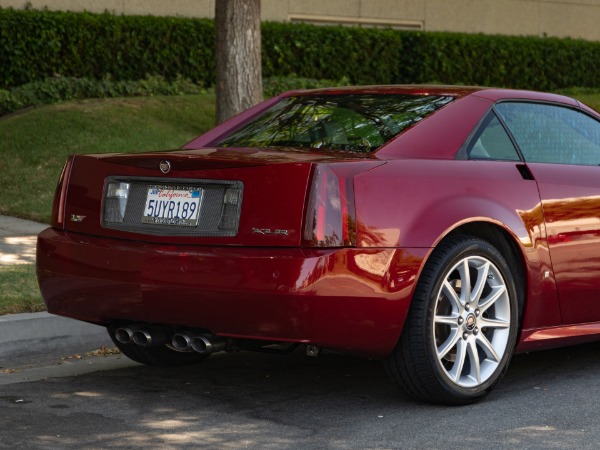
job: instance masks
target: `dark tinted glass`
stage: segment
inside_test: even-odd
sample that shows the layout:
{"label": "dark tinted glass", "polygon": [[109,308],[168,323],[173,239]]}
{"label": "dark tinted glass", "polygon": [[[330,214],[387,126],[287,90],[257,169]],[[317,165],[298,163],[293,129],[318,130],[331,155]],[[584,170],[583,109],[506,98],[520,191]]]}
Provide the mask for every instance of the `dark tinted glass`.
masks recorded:
{"label": "dark tinted glass", "polygon": [[519,155],[506,131],[498,119],[495,114],[491,113],[486,119],[474,139],[469,146],[467,153],[470,159],[481,159],[502,160],[519,161]]}
{"label": "dark tinted glass", "polygon": [[256,119],[215,145],[222,147],[247,147],[258,148],[279,147],[341,150],[366,153],[374,151],[410,126],[423,119],[436,110],[452,101],[452,97],[443,96],[387,95],[338,95],[336,96],[302,96],[283,99]]}

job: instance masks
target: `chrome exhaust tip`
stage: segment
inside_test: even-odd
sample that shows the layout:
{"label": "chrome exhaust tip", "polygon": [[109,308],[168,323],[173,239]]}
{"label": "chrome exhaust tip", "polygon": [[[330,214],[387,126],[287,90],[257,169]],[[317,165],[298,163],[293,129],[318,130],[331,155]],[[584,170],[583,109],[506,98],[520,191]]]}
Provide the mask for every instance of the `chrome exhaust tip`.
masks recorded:
{"label": "chrome exhaust tip", "polygon": [[167,343],[168,337],[167,333],[164,329],[158,328],[150,329],[139,329],[134,332],[132,338],[133,342],[137,345],[143,347],[152,347],[161,346]]}
{"label": "chrome exhaust tip", "polygon": [[119,342],[123,344],[128,344],[132,342],[133,341],[133,337],[135,330],[129,327],[120,327],[115,330],[114,335],[115,333],[115,339]]}
{"label": "chrome exhaust tip", "polygon": [[192,346],[193,336],[189,335],[185,333],[178,333],[172,336],[171,343],[172,347],[179,351],[193,351]]}
{"label": "chrome exhaust tip", "polygon": [[173,335],[171,344],[177,351],[194,351],[198,353],[206,355],[221,351],[226,350],[228,343],[226,339],[220,337],[186,332],[183,332]]}
{"label": "chrome exhaust tip", "polygon": [[211,354],[217,352],[226,350],[227,342],[225,339],[218,337],[211,337],[203,335],[195,337],[192,341],[192,349],[197,352],[201,354]]}

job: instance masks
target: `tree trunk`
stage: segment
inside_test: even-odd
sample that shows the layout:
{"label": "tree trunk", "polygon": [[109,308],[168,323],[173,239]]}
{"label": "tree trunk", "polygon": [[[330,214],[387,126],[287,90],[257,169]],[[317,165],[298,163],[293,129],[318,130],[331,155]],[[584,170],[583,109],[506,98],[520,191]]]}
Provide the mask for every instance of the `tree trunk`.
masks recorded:
{"label": "tree trunk", "polygon": [[260,0],[215,0],[215,12],[217,43],[216,48],[216,92],[217,96],[216,119],[217,124],[262,101],[261,35],[260,26]]}

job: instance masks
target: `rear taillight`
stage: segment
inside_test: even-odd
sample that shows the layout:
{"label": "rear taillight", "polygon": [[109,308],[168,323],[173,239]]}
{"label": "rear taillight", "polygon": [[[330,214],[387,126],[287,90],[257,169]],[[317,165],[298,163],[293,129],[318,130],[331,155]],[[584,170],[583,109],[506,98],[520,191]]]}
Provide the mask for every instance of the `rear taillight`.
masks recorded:
{"label": "rear taillight", "polygon": [[326,165],[316,165],[313,170],[311,186],[307,203],[303,237],[303,244],[307,246],[328,247],[356,246],[356,227],[353,192],[353,177],[341,176],[335,173],[331,167]]}
{"label": "rear taillight", "polygon": [[124,219],[130,188],[130,183],[118,181],[108,183],[105,196],[103,219],[105,223],[122,223]]}
{"label": "rear taillight", "polygon": [[59,228],[64,228],[65,216],[65,210],[67,190],[74,157],[72,154],[67,160],[60,175],[53,202],[51,221],[52,227]]}

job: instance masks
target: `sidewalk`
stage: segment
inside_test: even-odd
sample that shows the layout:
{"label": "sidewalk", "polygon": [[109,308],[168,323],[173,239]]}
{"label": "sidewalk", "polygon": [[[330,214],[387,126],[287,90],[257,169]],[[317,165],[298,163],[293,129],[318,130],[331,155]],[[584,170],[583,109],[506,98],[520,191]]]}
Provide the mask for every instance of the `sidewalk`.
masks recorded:
{"label": "sidewalk", "polygon": [[[0,368],[4,368],[78,354],[104,347],[113,347],[114,345],[103,327],[57,316],[43,312],[39,313],[17,314],[0,316]],[[16,218],[0,215],[0,267],[15,264],[35,264],[36,237],[39,232],[48,227],[48,225]]]}
{"label": "sidewalk", "polygon": [[35,255],[36,237],[39,232],[48,227],[48,225],[21,219],[0,215],[0,265],[17,264],[27,263],[31,264],[35,263]]}

